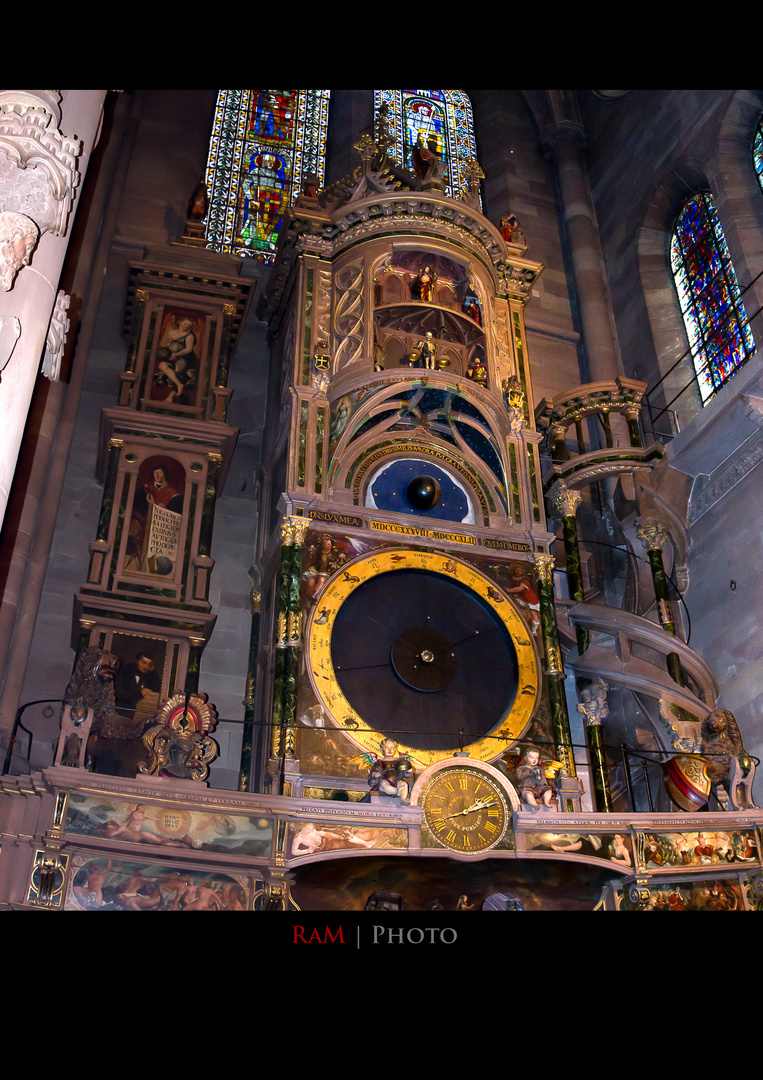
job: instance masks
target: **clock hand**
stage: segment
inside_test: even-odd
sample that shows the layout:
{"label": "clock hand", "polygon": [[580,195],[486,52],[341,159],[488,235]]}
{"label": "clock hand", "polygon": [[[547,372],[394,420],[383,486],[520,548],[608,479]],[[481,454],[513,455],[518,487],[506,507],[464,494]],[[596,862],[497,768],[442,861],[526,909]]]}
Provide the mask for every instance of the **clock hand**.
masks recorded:
{"label": "clock hand", "polygon": [[488,807],[496,803],[497,799],[490,799],[492,800],[475,803],[465,809],[446,816],[447,819],[453,818],[457,816],[462,816]]}

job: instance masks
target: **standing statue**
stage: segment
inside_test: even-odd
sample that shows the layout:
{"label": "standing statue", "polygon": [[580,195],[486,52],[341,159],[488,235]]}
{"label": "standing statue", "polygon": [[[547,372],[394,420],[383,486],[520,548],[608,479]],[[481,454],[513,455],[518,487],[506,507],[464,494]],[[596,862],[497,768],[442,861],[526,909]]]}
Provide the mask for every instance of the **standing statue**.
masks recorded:
{"label": "standing statue", "polygon": [[420,300],[426,302],[432,302],[433,298],[434,286],[437,279],[437,275],[430,266],[425,266],[412,281],[411,286],[411,298],[415,300]]}
{"label": "standing statue", "polygon": [[431,331],[427,331],[424,338],[415,345],[414,354],[418,353],[418,358],[416,366],[434,370],[436,367],[435,359],[436,349],[435,342]]}
{"label": "standing statue", "polygon": [[736,720],[731,711],[717,708],[706,717],[701,726],[701,753],[709,760],[706,771],[714,796],[725,809],[730,802],[732,809],[747,809],[753,806],[751,788],[755,770],[754,763],[745,750]]}

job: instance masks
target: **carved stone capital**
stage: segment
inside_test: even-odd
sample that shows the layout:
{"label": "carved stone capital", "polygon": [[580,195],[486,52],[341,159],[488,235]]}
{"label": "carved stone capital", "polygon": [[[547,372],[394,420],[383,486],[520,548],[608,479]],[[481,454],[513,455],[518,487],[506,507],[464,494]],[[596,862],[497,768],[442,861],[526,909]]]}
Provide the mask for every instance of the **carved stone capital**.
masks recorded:
{"label": "carved stone capital", "polygon": [[568,487],[560,481],[553,485],[547,496],[549,507],[553,517],[559,519],[567,517],[574,517],[578,507],[582,501],[582,497],[578,491]]}
{"label": "carved stone capital", "polygon": [[281,538],[283,546],[290,546],[296,544],[303,544],[307,532],[312,520],[308,517],[286,517],[281,523],[280,528]]}
{"label": "carved stone capital", "polygon": [[553,584],[555,564],[555,559],[552,554],[536,553],[533,557],[534,565],[539,578],[544,582],[548,584]]}
{"label": "carved stone capital", "polygon": [[580,702],[577,707],[578,713],[585,717],[588,726],[599,726],[609,714],[607,696],[609,687],[603,680],[599,680],[596,684],[583,690],[580,695]]}
{"label": "carved stone capital", "polygon": [[656,521],[648,519],[637,523],[637,536],[646,550],[652,551],[662,550],[663,542],[669,540],[670,536],[668,531],[663,525]]}
{"label": "carved stone capital", "polygon": [[41,233],[49,231],[58,236],[65,235],[74,192],[80,181],[76,158],[82,153],[82,141],[65,137],[58,129],[59,111],[50,91],[5,91],[0,96],[0,210],[23,214],[35,222]]}

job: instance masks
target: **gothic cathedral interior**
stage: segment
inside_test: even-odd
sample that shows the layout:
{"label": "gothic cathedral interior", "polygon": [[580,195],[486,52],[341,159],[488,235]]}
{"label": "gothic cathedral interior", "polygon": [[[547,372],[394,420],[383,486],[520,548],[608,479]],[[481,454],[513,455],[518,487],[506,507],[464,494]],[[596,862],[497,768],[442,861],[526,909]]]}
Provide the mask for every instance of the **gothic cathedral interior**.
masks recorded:
{"label": "gothic cathedral interior", "polygon": [[0,321],[0,653],[0,908],[7,910],[223,910],[315,912],[754,910],[763,908],[763,813],[756,770],[763,747],[763,583],[763,495],[755,479],[763,442],[763,91],[521,90],[0,91]]}

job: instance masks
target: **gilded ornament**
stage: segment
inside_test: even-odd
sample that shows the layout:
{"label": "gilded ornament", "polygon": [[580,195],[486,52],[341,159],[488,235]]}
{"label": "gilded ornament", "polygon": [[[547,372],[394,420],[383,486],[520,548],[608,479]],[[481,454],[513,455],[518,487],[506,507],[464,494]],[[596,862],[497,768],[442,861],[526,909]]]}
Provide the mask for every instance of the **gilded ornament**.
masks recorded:
{"label": "gilded ornament", "polygon": [[533,557],[534,565],[539,577],[544,583],[553,585],[555,564],[555,558],[552,554],[536,553]]}

